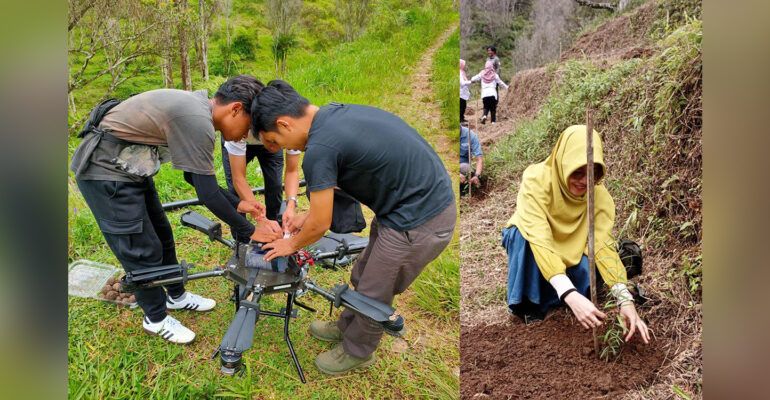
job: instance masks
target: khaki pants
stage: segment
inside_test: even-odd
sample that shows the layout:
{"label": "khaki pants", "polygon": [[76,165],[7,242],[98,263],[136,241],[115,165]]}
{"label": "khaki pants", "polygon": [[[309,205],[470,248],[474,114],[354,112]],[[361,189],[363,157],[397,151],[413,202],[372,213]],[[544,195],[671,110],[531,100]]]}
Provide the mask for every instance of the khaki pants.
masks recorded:
{"label": "khaki pants", "polygon": [[[372,222],[370,230],[369,243],[357,260],[351,274],[350,281],[357,292],[391,305],[395,295],[403,292],[417,277],[428,263],[438,257],[452,239],[457,217],[456,205],[453,200],[450,205],[440,213],[416,228],[406,232],[400,232],[379,223],[376,218]],[[346,309],[341,314],[336,326],[344,333],[343,347],[346,353],[359,358],[363,358],[374,352],[383,333],[382,327]]]}

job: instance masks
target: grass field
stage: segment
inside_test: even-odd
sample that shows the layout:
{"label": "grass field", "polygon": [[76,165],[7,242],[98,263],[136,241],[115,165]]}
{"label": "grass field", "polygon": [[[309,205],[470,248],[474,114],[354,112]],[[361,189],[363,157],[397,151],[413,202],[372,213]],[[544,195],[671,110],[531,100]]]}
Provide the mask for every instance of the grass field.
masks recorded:
{"label": "grass field", "polygon": [[[425,270],[416,283],[393,303],[407,320],[408,331],[403,341],[385,335],[376,353],[379,361],[369,369],[340,377],[329,377],[318,372],[313,365],[314,356],[333,347],[312,339],[306,330],[311,320],[336,320],[337,310],[329,317],[327,304],[320,296],[308,295],[301,300],[319,310],[316,315],[301,309],[292,324],[291,338],[308,381],[305,386],[300,382],[283,339],[282,320],[264,317],[258,322],[253,347],[244,354],[245,371],[243,377],[225,377],[219,371],[219,359],[210,360],[233,316],[229,280],[213,279],[190,282],[186,287],[192,292],[214,298],[219,305],[208,313],[177,312],[172,315],[197,333],[196,341],[188,346],[170,345],[141,331],[141,312],[92,299],[69,297],[69,397],[75,399],[107,399],[130,398],[163,399],[240,398],[456,398],[459,392],[458,247],[457,236],[449,248]],[[341,45],[307,58],[293,69],[287,80],[315,104],[337,101],[362,103],[382,107],[401,116],[410,105],[409,78],[422,50],[433,45],[441,33],[458,21],[459,15],[449,7],[434,9],[416,7],[407,11],[408,23],[394,30],[388,38],[373,32],[352,43]],[[69,175],[69,262],[83,258],[115,265],[119,265],[104,241],[94,219]],[[185,209],[168,213],[176,238],[178,258],[196,265],[196,272],[225,263],[230,254],[224,246],[210,242],[202,234],[180,226],[179,216]],[[155,179],[162,202],[195,197],[194,189],[182,180],[181,172],[164,165]],[[309,275],[324,286],[348,280],[349,269],[336,271],[313,267]],[[263,299],[264,309],[278,311],[286,300],[277,297]],[[261,186],[262,178],[255,163],[249,168],[248,179],[252,186]],[[215,157],[220,185],[225,186],[218,148]],[[426,126],[426,121],[406,119],[421,133]],[[443,76],[443,62],[433,66],[433,77]],[[190,208],[212,219],[212,215],[203,205]],[[70,138],[68,154],[72,154],[79,141]],[[213,80],[207,86],[211,93],[220,82]],[[301,197],[300,209],[308,209],[307,198]],[[434,146],[436,137],[428,137]],[[367,219],[373,215],[366,209]]]}

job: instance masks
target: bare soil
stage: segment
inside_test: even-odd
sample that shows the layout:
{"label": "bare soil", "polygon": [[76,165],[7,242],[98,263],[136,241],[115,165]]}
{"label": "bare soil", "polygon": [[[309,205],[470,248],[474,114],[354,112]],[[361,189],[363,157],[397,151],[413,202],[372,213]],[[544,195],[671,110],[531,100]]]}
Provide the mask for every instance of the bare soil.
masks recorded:
{"label": "bare soil", "polygon": [[656,2],[649,2],[629,12],[613,19],[594,30],[581,35],[573,46],[559,57],[559,61],[564,61],[570,59],[581,59],[585,57],[598,58],[616,58],[625,59],[638,57],[648,50],[639,50],[649,48],[650,44],[646,34],[653,22],[656,14]]}
{"label": "bare soil", "polygon": [[649,383],[666,358],[666,353],[659,340],[646,347],[635,338],[623,347],[619,357],[609,363],[598,359],[595,355],[590,331],[585,331],[566,309],[561,309],[551,314],[545,321],[534,322],[526,325],[515,317],[513,323],[462,327],[461,372],[463,379],[460,398],[469,399],[484,393],[492,398],[524,398],[539,399],[562,398],[582,399],[597,398],[614,398],[629,390]]}

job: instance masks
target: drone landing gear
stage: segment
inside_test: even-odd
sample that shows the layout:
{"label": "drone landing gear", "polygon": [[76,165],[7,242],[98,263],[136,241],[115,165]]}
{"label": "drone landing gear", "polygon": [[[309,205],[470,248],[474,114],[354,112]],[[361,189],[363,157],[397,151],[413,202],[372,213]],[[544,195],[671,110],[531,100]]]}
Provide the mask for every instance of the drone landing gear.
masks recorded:
{"label": "drone landing gear", "polygon": [[[295,305],[315,313],[316,310],[296,300],[296,293],[287,291],[286,307],[279,312],[274,312],[260,309],[259,302],[262,292],[253,294],[249,300],[240,300],[240,296],[235,295],[237,312],[224,337],[221,345],[212,357],[213,359],[218,353],[220,356],[222,373],[226,375],[243,374],[242,354],[252,346],[255,329],[255,325],[258,321],[260,315],[284,319],[284,338],[293,362],[302,383],[307,382],[290,338],[289,329],[291,318],[296,317],[297,311],[294,307]],[[237,295],[240,291],[237,284],[234,291]]]}

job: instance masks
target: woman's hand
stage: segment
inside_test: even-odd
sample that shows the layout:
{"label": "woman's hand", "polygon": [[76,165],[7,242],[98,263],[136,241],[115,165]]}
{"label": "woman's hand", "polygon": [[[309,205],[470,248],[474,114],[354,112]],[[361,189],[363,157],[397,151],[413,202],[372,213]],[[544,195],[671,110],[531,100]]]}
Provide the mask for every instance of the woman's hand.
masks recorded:
{"label": "woman's hand", "polygon": [[570,307],[573,313],[581,324],[587,329],[598,327],[602,324],[601,320],[606,318],[606,314],[597,309],[592,302],[577,291],[573,291],[564,298],[564,302]]}
{"label": "woman's hand", "polygon": [[646,325],[638,315],[632,302],[627,302],[620,307],[620,314],[626,328],[628,329],[623,333],[629,332],[625,338],[625,342],[628,342],[633,336],[635,331],[638,330],[641,337],[645,344],[649,344],[649,333],[648,328]]}

